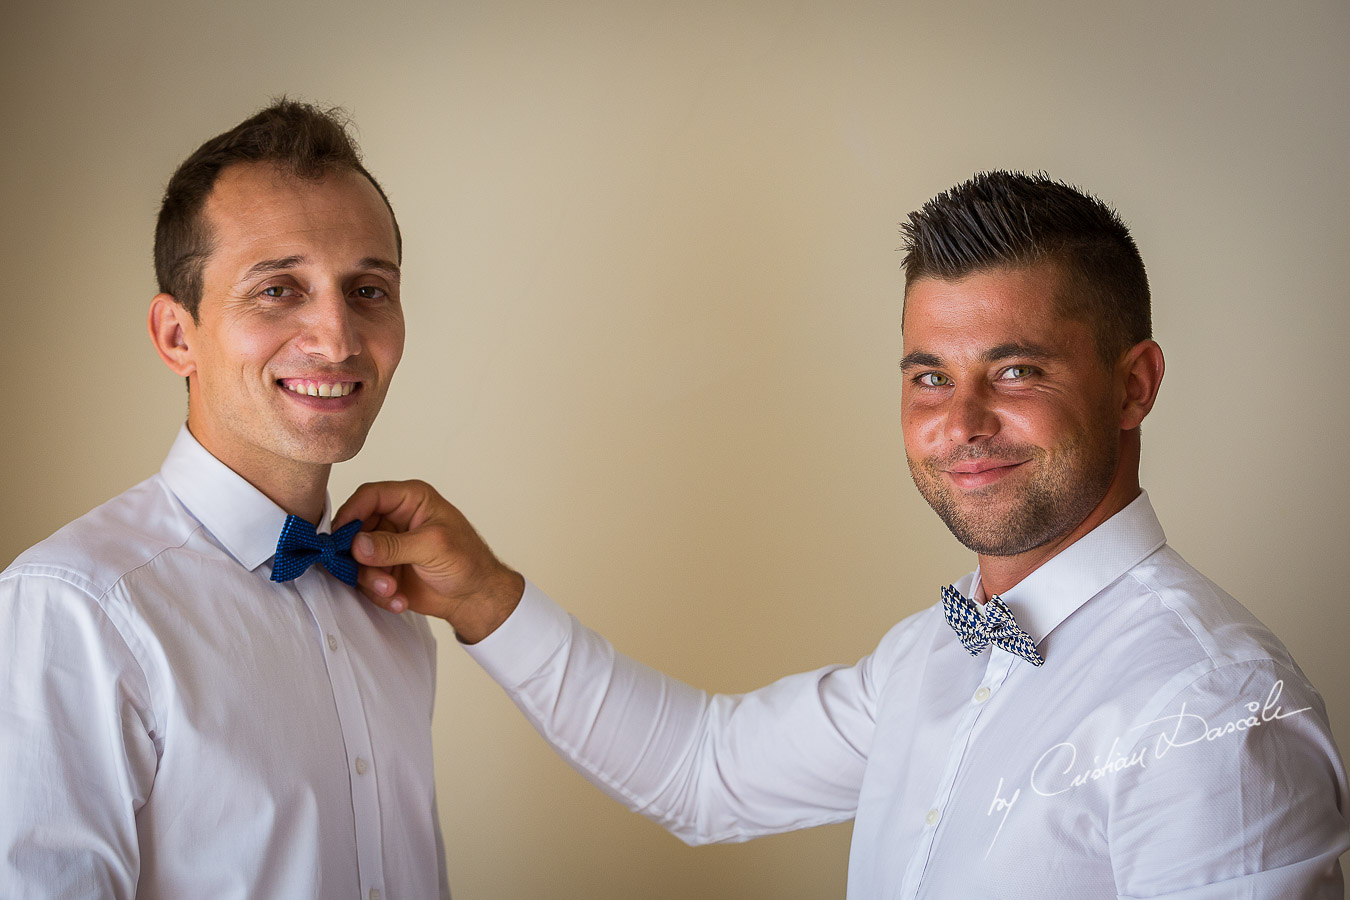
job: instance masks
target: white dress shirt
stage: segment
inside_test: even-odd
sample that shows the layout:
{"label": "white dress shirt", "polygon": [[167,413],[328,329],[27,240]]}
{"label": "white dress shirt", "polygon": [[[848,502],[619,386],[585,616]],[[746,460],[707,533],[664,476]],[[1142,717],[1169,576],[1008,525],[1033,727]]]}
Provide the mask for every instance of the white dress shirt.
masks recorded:
{"label": "white dress shirt", "polygon": [[[1040,669],[996,647],[973,657],[964,650],[936,605],[900,622],[862,662],[793,676],[746,695],[707,695],[623,657],[529,585],[518,609],[497,632],[468,649],[563,756],[606,792],[692,843],[728,841],[855,818],[847,888],[851,898],[1275,898],[1342,898],[1339,855],[1350,847],[1346,778],[1321,699],[1277,639],[1236,601],[1190,567],[1169,546],[1145,494],[1001,596],[1046,658]],[[968,597],[976,586],[977,571],[956,584]]]}
{"label": "white dress shirt", "polygon": [[183,427],[160,473],[70,524],[20,556],[0,577],[0,657],[8,667],[0,697],[0,898],[349,898],[353,900],[414,900],[448,895],[434,792],[430,729],[435,679],[435,644],[424,620],[382,612],[317,564],[291,583],[271,583],[271,562],[286,513],[200,446]]}

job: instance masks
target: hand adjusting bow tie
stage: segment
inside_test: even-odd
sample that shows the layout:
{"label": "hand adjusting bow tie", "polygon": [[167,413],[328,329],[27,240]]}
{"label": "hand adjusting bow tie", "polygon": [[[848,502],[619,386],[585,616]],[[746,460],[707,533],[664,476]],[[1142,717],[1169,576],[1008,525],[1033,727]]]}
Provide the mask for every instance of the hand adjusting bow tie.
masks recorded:
{"label": "hand adjusting bow tie", "polygon": [[994,595],[985,605],[985,613],[981,614],[974,602],[949,585],[941,590],[944,615],[962,644],[973,657],[992,644],[1022,658],[1035,666],[1041,666],[1044,660],[1037,651],[1035,643],[1016,623],[1011,611],[1001,597]]}
{"label": "hand adjusting bow tie", "polygon": [[332,575],[352,586],[357,586],[358,563],[350,556],[351,541],[361,528],[361,520],[354,520],[333,533],[316,533],[315,525],[295,515],[289,515],[284,523],[277,546],[271,578],[272,582],[285,582],[297,578],[316,562],[322,563]]}

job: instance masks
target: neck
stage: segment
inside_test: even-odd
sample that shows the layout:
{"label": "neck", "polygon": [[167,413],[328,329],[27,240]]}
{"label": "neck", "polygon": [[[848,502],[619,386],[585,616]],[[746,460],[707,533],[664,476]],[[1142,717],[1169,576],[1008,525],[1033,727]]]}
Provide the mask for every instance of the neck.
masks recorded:
{"label": "neck", "polygon": [[309,463],[241,452],[230,453],[231,446],[212,440],[210,434],[200,433],[189,419],[189,430],[203,448],[289,514],[297,515],[317,525],[322,516],[331,464],[325,463]]}
{"label": "neck", "polygon": [[1139,451],[1136,432],[1134,439],[1125,445],[1116,473],[1103,498],[1081,522],[1065,534],[1027,552],[1012,556],[995,556],[979,555],[980,581],[977,600],[982,603],[990,597],[1008,591],[1055,556],[1122,510],[1137,498],[1141,492],[1138,476]]}
{"label": "neck", "polygon": [[289,514],[297,515],[317,525],[323,513],[328,479],[331,466],[326,465],[296,467],[304,470],[291,472],[283,479],[271,478],[268,483],[262,483],[241,472],[256,488]]}

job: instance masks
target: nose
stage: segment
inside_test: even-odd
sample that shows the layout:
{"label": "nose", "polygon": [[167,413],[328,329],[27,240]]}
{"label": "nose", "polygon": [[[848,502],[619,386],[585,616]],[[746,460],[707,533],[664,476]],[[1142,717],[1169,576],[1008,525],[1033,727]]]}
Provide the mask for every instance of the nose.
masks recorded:
{"label": "nose", "polygon": [[300,347],[309,355],[321,357],[332,362],[340,362],[360,353],[361,347],[355,314],[341,290],[332,290],[313,297],[309,303]]}
{"label": "nose", "polygon": [[959,385],[953,392],[949,400],[945,424],[947,439],[954,444],[974,443],[994,436],[999,430],[999,419],[992,402],[993,398],[985,385],[978,382],[974,384]]}

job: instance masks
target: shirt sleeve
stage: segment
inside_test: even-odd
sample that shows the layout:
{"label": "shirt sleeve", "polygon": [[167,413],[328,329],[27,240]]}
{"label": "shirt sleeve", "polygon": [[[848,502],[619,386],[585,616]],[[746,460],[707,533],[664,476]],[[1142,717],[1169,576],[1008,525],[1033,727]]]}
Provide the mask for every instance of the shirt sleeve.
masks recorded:
{"label": "shirt sleeve", "polygon": [[852,819],[874,728],[875,700],[868,659],[854,667],[831,667],[792,676],[749,694],[711,696],[616,653],[604,638],[584,627],[529,583],[518,609],[494,634],[466,649],[509,694],[530,721],[561,756],[603,791],[692,844],[741,841],[762,835]]}
{"label": "shirt sleeve", "polygon": [[1227,665],[1194,679],[1139,726],[1143,736],[1131,753],[1143,762],[1118,775],[1110,814],[1108,839],[1120,897],[1213,900],[1236,897],[1274,900],[1343,899],[1343,883],[1338,857],[1350,847],[1345,771],[1333,740],[1321,698],[1298,671],[1286,669],[1269,659]]}
{"label": "shirt sleeve", "polygon": [[68,573],[42,566],[0,575],[0,658],[8,661],[8,675],[0,685],[0,865],[0,896],[29,898],[134,897],[140,862],[135,814],[149,796],[157,760],[146,678],[127,644],[86,585]]}

